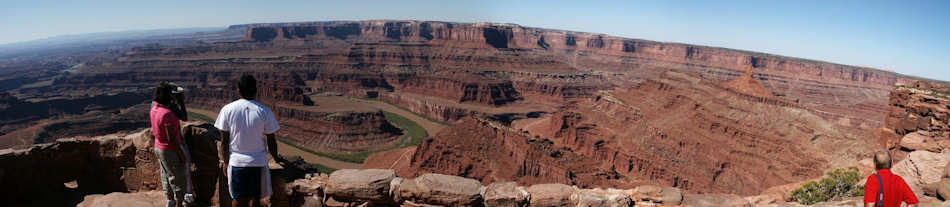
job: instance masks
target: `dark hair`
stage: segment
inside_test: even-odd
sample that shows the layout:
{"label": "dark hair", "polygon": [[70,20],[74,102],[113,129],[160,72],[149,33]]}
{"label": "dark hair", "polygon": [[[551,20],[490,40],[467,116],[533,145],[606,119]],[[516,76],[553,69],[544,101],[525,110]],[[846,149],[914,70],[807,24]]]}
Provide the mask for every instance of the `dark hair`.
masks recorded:
{"label": "dark hair", "polygon": [[874,160],[875,168],[879,170],[888,169],[890,169],[892,164],[892,158],[889,151],[885,150],[880,150],[874,153]]}
{"label": "dark hair", "polygon": [[257,92],[257,88],[256,79],[251,75],[243,75],[238,82],[238,89],[240,94],[242,98],[249,100],[253,100],[255,97]]}
{"label": "dark hair", "polygon": [[167,105],[170,104],[172,97],[172,87],[166,82],[162,82],[156,85],[154,92],[153,101],[163,105]]}

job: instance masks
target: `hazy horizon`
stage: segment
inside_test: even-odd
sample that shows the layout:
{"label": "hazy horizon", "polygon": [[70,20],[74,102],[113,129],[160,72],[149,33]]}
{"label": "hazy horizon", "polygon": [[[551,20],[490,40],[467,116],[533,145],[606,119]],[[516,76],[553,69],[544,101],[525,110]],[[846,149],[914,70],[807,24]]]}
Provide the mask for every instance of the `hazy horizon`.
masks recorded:
{"label": "hazy horizon", "polygon": [[70,35],[162,29],[225,27],[238,24],[288,22],[385,19],[434,21],[511,23],[531,27],[598,33],[621,37],[729,48],[887,70],[909,75],[941,80],[950,80],[950,71],[946,67],[950,61],[950,13],[950,1],[892,2],[837,1],[833,2],[772,2],[740,1],[718,2],[637,2],[603,1],[578,3],[555,1],[529,2],[472,2],[406,1],[290,2],[278,5],[254,3],[249,1],[223,2],[206,1],[138,2],[110,1],[80,2],[12,2],[0,9],[0,29],[13,32],[0,33],[0,45]]}

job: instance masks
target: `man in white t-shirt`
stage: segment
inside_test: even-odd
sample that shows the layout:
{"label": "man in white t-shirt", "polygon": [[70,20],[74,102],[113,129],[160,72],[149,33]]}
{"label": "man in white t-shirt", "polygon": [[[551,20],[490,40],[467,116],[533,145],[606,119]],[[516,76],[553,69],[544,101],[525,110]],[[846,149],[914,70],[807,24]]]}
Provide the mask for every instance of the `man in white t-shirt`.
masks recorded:
{"label": "man in white t-shirt", "polygon": [[268,165],[268,152],[274,159],[279,159],[274,133],[280,128],[272,111],[261,103],[254,101],[257,91],[256,81],[253,76],[243,75],[238,82],[238,89],[242,98],[224,106],[220,111],[214,126],[221,131],[222,141],[219,149],[222,167],[226,167],[230,194],[233,199],[232,206],[238,207],[251,206],[260,206],[260,199],[272,194],[271,183]]}

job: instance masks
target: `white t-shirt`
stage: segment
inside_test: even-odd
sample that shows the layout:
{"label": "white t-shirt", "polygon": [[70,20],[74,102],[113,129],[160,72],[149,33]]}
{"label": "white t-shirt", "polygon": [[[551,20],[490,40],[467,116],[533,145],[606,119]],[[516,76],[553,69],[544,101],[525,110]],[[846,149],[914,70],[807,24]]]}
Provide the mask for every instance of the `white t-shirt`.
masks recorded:
{"label": "white t-shirt", "polygon": [[215,127],[220,130],[230,132],[230,153],[229,165],[239,167],[260,167],[267,166],[268,162],[268,154],[265,134],[272,134],[279,130],[279,125],[272,111],[264,105],[252,100],[240,99],[224,106],[219,113],[215,123]]}

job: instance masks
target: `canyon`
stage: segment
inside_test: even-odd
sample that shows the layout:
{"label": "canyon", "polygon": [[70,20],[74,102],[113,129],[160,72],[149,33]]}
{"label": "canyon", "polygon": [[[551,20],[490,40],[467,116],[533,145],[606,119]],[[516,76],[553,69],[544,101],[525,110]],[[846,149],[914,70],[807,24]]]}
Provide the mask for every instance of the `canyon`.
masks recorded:
{"label": "canyon", "polygon": [[[0,85],[6,90],[0,94],[0,147],[22,150],[69,137],[86,139],[144,128],[151,87],[164,80],[186,87],[188,107],[213,112],[236,98],[236,78],[247,73],[259,79],[259,100],[274,111],[282,127],[278,135],[284,143],[330,158],[349,157],[366,169],[385,167],[401,178],[412,179],[433,173],[471,178],[481,185],[510,182],[523,186],[557,183],[592,189],[632,189],[646,185],[670,187],[693,194],[755,196],[773,189],[819,178],[828,170],[852,166],[868,158],[876,148],[889,148],[902,158],[928,144],[901,146],[901,140],[941,143],[948,137],[946,109],[939,97],[911,99],[929,91],[946,91],[945,83],[879,70],[740,50],[625,38],[589,33],[527,27],[514,24],[375,20],[247,24],[194,35],[164,36],[160,40],[123,42],[94,53],[59,52],[0,61]],[[412,128],[393,114],[420,124],[424,134],[415,145]],[[119,187],[81,193],[86,194],[139,190]],[[57,188],[69,179],[56,179]]]}

